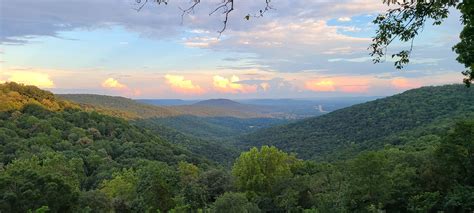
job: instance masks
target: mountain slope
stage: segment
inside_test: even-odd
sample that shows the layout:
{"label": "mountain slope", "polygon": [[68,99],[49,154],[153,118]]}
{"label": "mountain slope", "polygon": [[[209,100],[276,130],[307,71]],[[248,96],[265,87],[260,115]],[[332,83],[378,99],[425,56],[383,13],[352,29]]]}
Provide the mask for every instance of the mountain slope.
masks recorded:
{"label": "mountain slope", "polygon": [[138,120],[135,123],[152,123],[155,125],[160,125],[175,129],[181,132],[194,137],[207,140],[228,140],[229,138],[253,132],[259,129],[281,124],[287,123],[286,120],[270,118],[248,118],[222,117],[200,117],[188,115],[184,115],[182,116],[160,118],[153,118]]}
{"label": "mountain slope", "polygon": [[[175,165],[180,161],[186,161],[198,164],[211,163],[203,157],[196,155],[185,149],[166,141],[147,130],[131,124],[127,121],[119,118],[103,115],[96,112],[88,112],[70,103],[57,100],[52,93],[30,86],[24,86],[14,83],[0,84],[0,95],[1,99],[0,114],[0,164],[7,165],[17,158],[26,157],[24,153],[33,153],[39,155],[52,152],[63,155],[67,158],[81,158],[84,162],[84,168],[88,173],[90,180],[86,180],[86,185],[94,185],[104,178],[98,171],[107,169],[109,173],[114,170],[139,163],[138,159],[145,160],[160,161]],[[13,105],[17,106],[15,108],[9,107]]]}
{"label": "mountain slope", "polygon": [[244,105],[235,101],[227,99],[208,99],[210,100],[206,100],[195,103],[193,105],[209,106],[222,107],[228,107],[239,106]]}
{"label": "mountain slope", "polygon": [[287,151],[296,152],[300,157],[316,159],[323,158],[347,148],[355,146],[374,147],[383,145],[385,138],[412,130],[422,131],[423,127],[427,127],[435,123],[440,124],[459,118],[474,116],[474,90],[460,85],[448,85],[435,87],[425,87],[408,91],[401,94],[338,110],[319,117],[307,119],[287,125],[265,129],[241,138],[239,144],[244,147],[267,145],[274,145]]}
{"label": "mountain slope", "polygon": [[245,110],[233,108],[219,107],[215,107],[203,105],[193,105],[171,106],[161,106],[145,104],[143,101],[137,101],[122,97],[88,94],[61,94],[57,97],[84,105],[84,107],[91,106],[106,108],[120,111],[128,113],[137,118],[168,117],[184,115],[190,115],[202,117],[226,117],[249,118],[271,117],[266,115],[252,109],[245,109]]}
{"label": "mountain slope", "polygon": [[163,107],[155,106],[139,103],[131,99],[115,96],[96,95],[88,94],[61,94],[56,96],[61,97],[59,98],[82,104],[87,106],[89,105],[117,110],[129,113],[135,118],[152,117],[160,117],[175,116],[180,114],[180,113],[168,108]]}
{"label": "mountain slope", "polygon": [[239,154],[239,150],[235,148],[229,144],[219,142],[214,140],[204,139],[196,137],[191,134],[187,134],[161,123],[156,119],[146,119],[142,120],[133,121],[136,125],[150,130],[166,140],[167,141],[185,148],[193,153],[207,158],[208,159],[226,166],[230,166],[234,160]]}

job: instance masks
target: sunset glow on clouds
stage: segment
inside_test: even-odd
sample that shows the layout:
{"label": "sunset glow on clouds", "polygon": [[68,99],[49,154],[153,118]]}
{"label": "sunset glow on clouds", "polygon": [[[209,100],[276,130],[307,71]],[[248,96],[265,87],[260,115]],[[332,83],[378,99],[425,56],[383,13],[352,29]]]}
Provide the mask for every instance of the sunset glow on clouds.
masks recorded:
{"label": "sunset glow on clouds", "polygon": [[204,93],[204,90],[198,85],[194,85],[192,81],[190,80],[185,80],[184,76],[174,75],[165,75],[165,79],[166,79],[168,84],[170,85],[172,89],[180,93],[189,94],[200,94]]}
{"label": "sunset glow on clouds", "polygon": [[371,83],[374,84],[378,81],[383,81],[379,80],[366,76],[368,77],[338,77],[323,79],[319,79],[306,81],[305,86],[306,89],[317,92],[333,92],[356,93],[363,93],[368,92]]}
{"label": "sunset glow on clouds", "polygon": [[128,86],[124,84],[113,78],[108,78],[102,82],[101,86],[104,88],[114,91],[114,94],[123,96],[132,97],[136,97],[141,95],[142,93],[140,89],[136,88],[131,88]]}
{"label": "sunset glow on clouds", "polygon": [[102,87],[106,88],[119,89],[123,89],[127,88],[127,86],[117,81],[117,80],[113,78],[109,78],[107,79],[102,83]]}
{"label": "sunset glow on clouds", "polygon": [[216,74],[213,78],[213,84],[215,89],[220,92],[229,93],[247,93],[256,92],[257,89],[256,86],[251,86],[243,85],[238,83],[236,83],[240,81],[239,77],[234,75],[232,77],[228,78],[223,77]]}
{"label": "sunset glow on clouds", "polygon": [[422,84],[416,80],[410,80],[403,78],[396,78],[391,81],[392,86],[396,88],[397,89],[403,90],[416,88],[422,86]]}
{"label": "sunset glow on clouds", "polygon": [[24,84],[37,86],[41,88],[54,88],[55,85],[48,74],[35,72],[27,71],[9,71],[11,72],[0,73],[0,82],[9,81],[11,81]]}
{"label": "sunset glow on clouds", "polygon": [[266,82],[264,82],[260,84],[260,87],[264,90],[262,91],[266,91],[270,88],[270,84]]}
{"label": "sunset glow on clouds", "polygon": [[305,88],[309,90],[321,92],[336,91],[335,84],[332,80],[326,79],[324,79],[322,80],[309,81],[305,83]]}
{"label": "sunset glow on clouds", "polygon": [[[379,0],[302,1],[282,0],[271,4],[274,9],[263,17],[248,21],[241,18],[253,11],[259,11],[262,6],[260,1],[246,1],[236,7],[229,20],[228,29],[221,35],[215,31],[220,30],[222,21],[219,16],[208,16],[215,6],[214,1],[202,1],[196,13],[191,16],[185,16],[181,25],[179,7],[188,5],[180,1],[170,1],[170,7],[160,7],[150,3],[139,13],[131,9],[128,1],[104,0],[85,0],[69,2],[58,0],[42,1],[22,0],[3,5],[0,23],[7,31],[0,31],[0,82],[11,81],[34,85],[60,93],[80,92],[118,95],[136,98],[290,98],[329,96],[355,96],[390,95],[421,86],[461,83],[463,66],[456,62],[452,47],[459,39],[457,35],[461,29],[458,12],[453,11],[442,26],[427,26],[415,41],[410,63],[402,70],[394,69],[390,51],[384,64],[372,64],[368,49],[375,30],[372,20],[388,7]],[[390,50],[404,47],[400,45]],[[82,14],[87,10],[88,16]]]}

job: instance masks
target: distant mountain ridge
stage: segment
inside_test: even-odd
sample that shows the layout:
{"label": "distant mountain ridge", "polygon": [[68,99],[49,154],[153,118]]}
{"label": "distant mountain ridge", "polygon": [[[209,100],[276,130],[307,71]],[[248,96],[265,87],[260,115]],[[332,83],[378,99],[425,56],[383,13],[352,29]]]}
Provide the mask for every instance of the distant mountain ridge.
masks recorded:
{"label": "distant mountain ridge", "polygon": [[169,106],[186,105],[190,105],[200,101],[198,100],[191,100],[173,99],[134,99],[135,101],[146,104],[161,106]]}
{"label": "distant mountain ridge", "polygon": [[100,95],[88,94],[59,94],[57,96],[63,99],[72,101],[80,104],[104,107],[129,113],[137,118],[168,117],[187,115],[202,117],[225,117],[248,118],[253,118],[272,117],[270,116],[259,112],[255,109],[247,107],[236,107],[210,106],[198,104],[196,105],[162,106],[146,104],[145,103],[122,97]]}
{"label": "distant mountain ridge", "polygon": [[231,106],[237,106],[244,105],[240,103],[229,99],[225,99],[221,98],[222,99],[211,99],[200,101],[196,103],[192,104],[194,105],[203,106],[222,106],[226,107]]}

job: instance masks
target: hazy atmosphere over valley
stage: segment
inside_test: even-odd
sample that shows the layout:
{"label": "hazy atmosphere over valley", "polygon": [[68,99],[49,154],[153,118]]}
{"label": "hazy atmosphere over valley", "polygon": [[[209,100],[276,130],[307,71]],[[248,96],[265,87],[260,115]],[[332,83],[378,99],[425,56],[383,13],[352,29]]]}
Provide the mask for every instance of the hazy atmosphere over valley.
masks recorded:
{"label": "hazy atmosphere over valley", "polygon": [[415,0],[137,0],[0,0],[0,212],[69,212],[92,213],[112,212],[227,213],[290,212],[314,213],[343,212],[474,212],[474,25],[474,1],[438,0],[431,1]]}

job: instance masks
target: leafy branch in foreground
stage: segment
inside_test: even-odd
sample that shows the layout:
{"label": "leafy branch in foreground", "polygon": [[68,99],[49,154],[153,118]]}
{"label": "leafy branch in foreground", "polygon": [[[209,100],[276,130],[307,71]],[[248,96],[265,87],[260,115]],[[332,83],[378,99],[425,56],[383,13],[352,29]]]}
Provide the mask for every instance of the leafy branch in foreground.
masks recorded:
{"label": "leafy branch in foreground", "polygon": [[474,36],[474,27],[473,23],[474,11],[474,1],[466,1],[460,2],[456,0],[421,1],[413,0],[409,1],[389,0],[384,0],[384,3],[394,6],[384,14],[380,14],[373,22],[378,28],[369,48],[374,63],[378,63],[383,62],[386,56],[388,47],[397,39],[402,42],[410,42],[410,47],[390,56],[395,59],[394,66],[398,69],[402,69],[408,62],[413,49],[413,42],[417,35],[422,32],[427,20],[432,20],[434,25],[439,25],[448,17],[450,8],[456,7],[462,14],[461,20],[464,25],[464,28],[460,35],[461,41],[452,49],[460,56],[456,59],[468,69],[462,73],[467,77],[463,80],[466,86],[470,86],[474,78],[473,72],[474,66],[474,50],[473,46]]}

